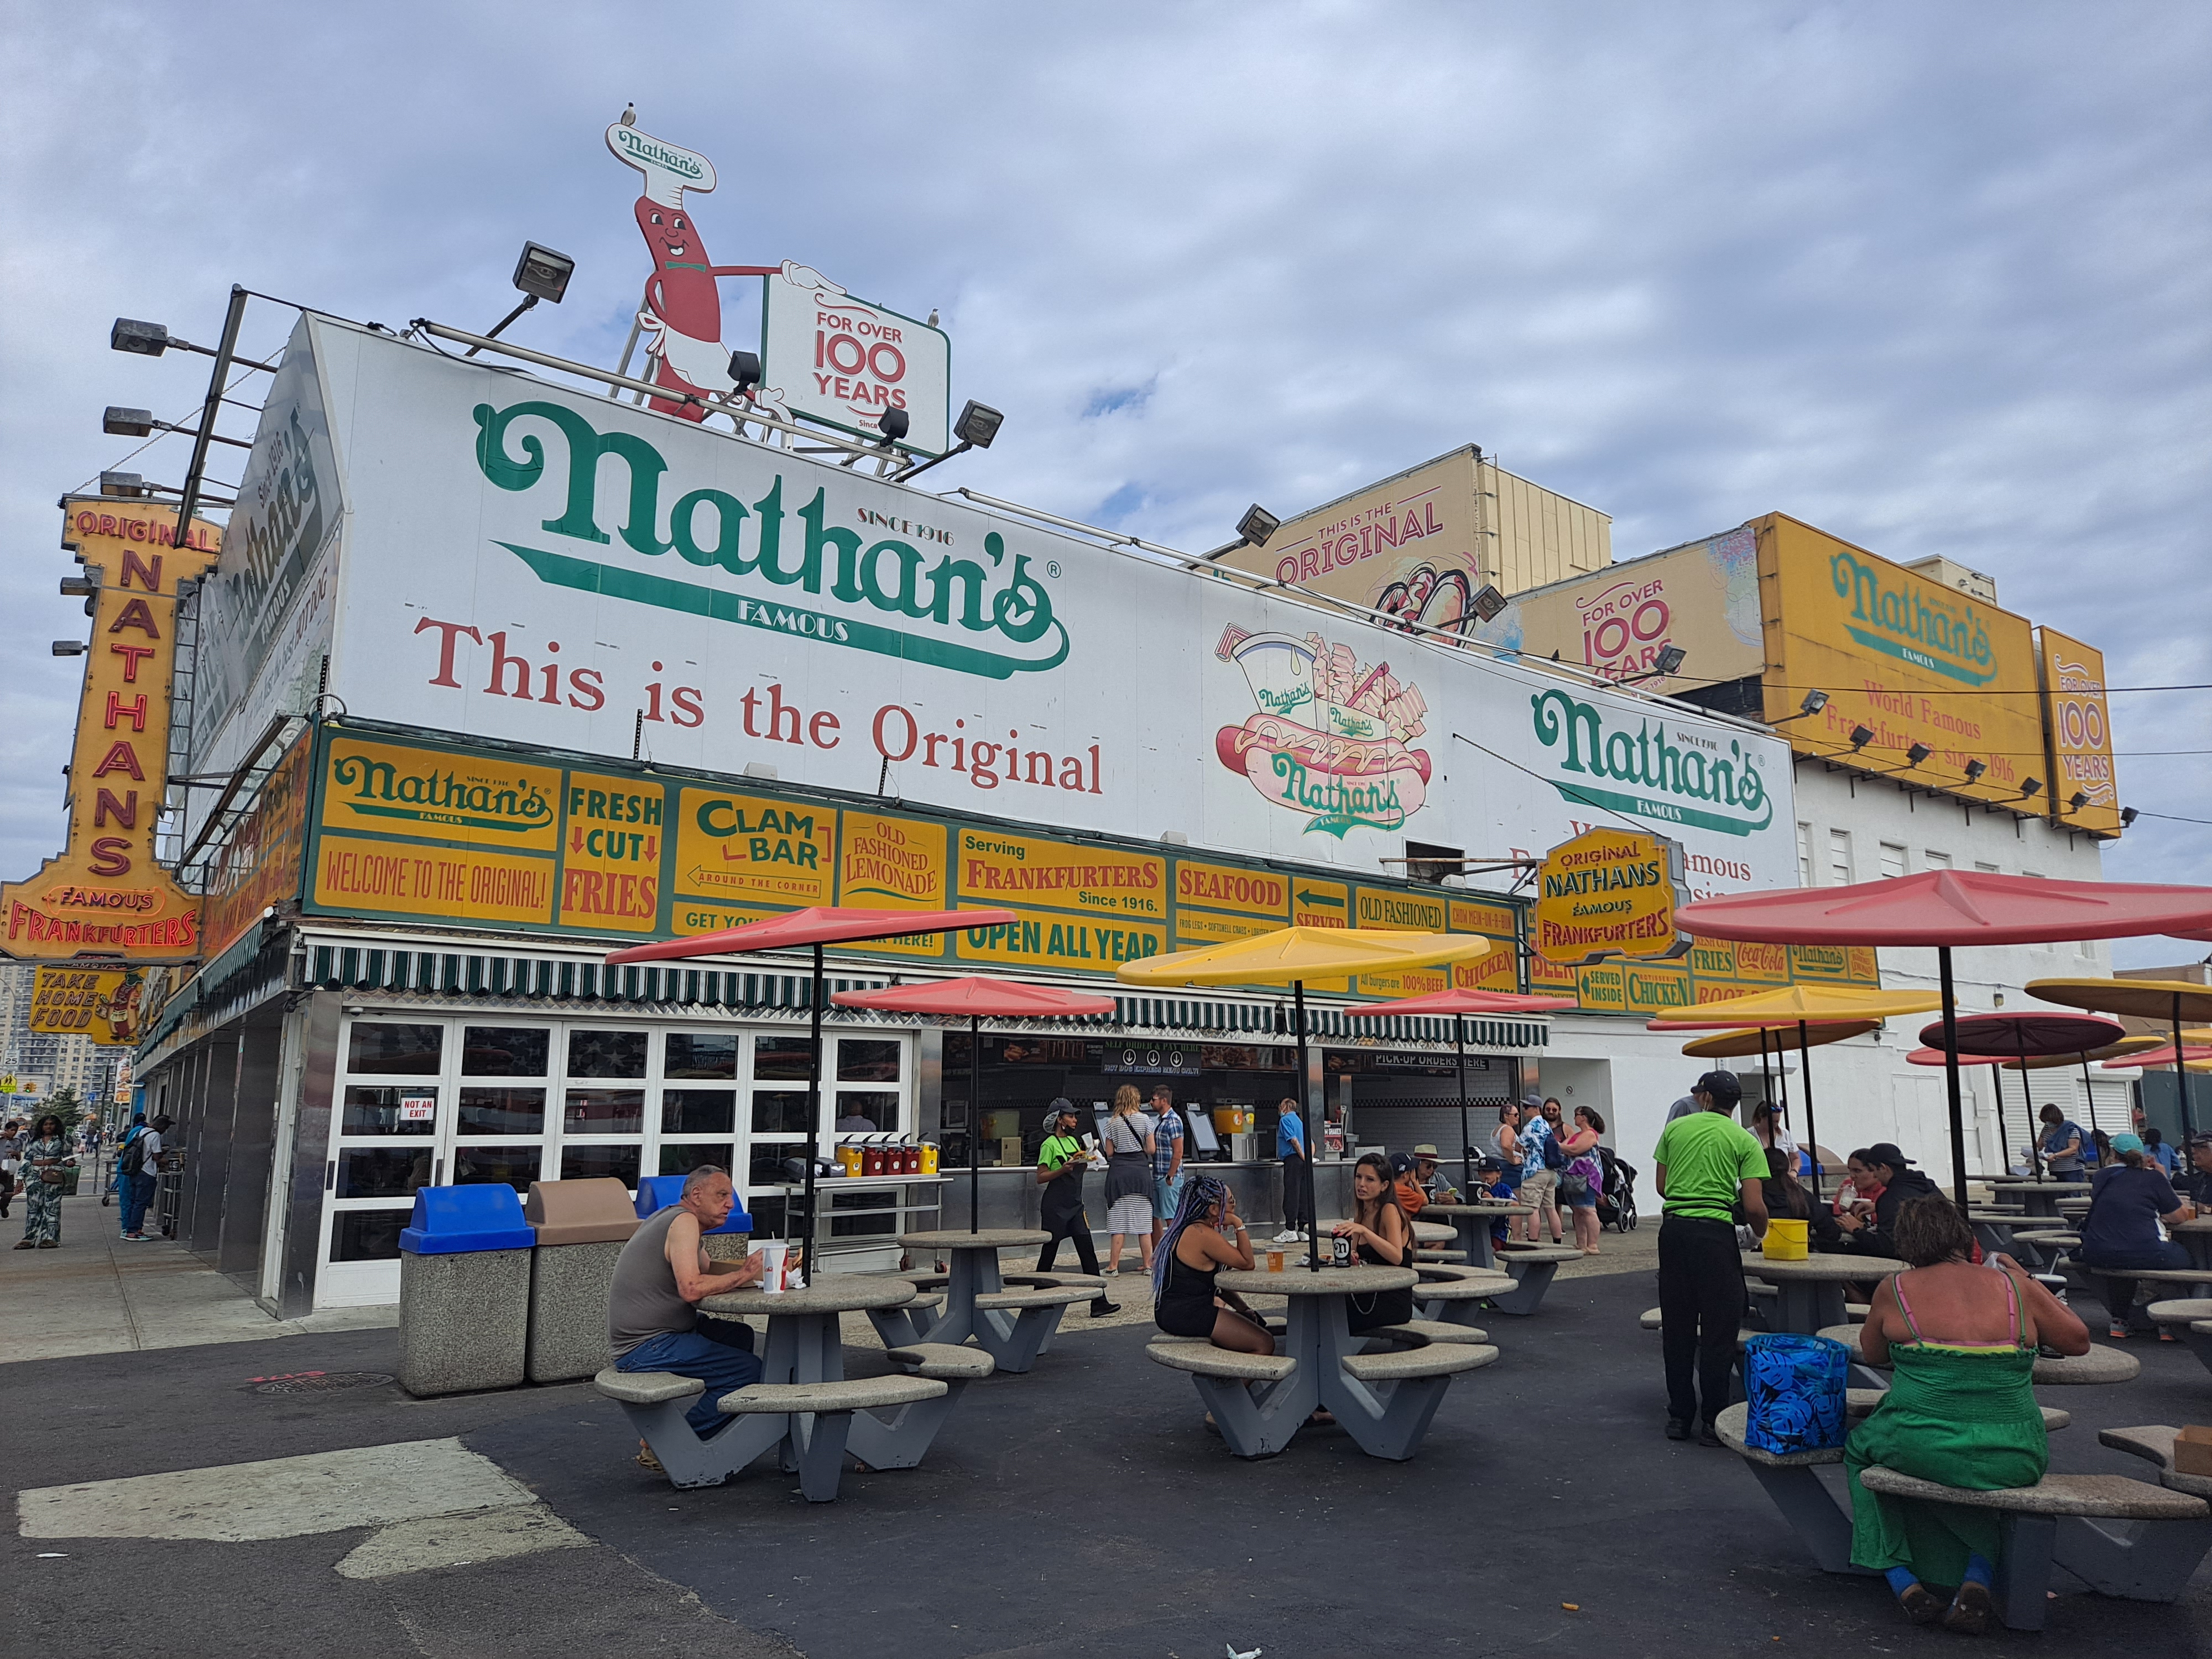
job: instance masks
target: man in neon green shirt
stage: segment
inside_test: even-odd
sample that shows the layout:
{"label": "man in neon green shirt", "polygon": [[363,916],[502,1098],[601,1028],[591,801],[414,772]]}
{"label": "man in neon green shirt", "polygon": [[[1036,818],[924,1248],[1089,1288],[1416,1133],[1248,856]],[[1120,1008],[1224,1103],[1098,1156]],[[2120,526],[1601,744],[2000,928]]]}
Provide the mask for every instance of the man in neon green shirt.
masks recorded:
{"label": "man in neon green shirt", "polygon": [[1733,1073],[1717,1070],[1702,1075],[1692,1093],[1700,1109],[1668,1122],[1651,1156],[1665,1212],[1658,1246],[1663,1355],[1669,1403],[1668,1438],[1688,1439],[1695,1422],[1700,1444],[1720,1445],[1714,1421],[1729,1402],[1737,1335],[1747,1302],[1733,1215],[1739,1196],[1753,1232],[1763,1235],[1768,1219],[1760,1180],[1768,1173],[1765,1148],[1733,1118],[1741,1100],[1741,1084]]}

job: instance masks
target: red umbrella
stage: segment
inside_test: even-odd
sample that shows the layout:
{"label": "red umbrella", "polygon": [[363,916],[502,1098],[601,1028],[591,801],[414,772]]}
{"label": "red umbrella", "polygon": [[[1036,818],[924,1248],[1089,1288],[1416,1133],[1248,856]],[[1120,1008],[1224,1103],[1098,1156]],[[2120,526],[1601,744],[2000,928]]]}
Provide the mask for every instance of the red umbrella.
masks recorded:
{"label": "red umbrella", "polygon": [[[2117,1040],[2126,1033],[2119,1022],[2100,1017],[2031,1009],[1973,1015],[1927,1026],[1920,1033],[1921,1042],[1942,1049],[1948,1037],[1978,1052],[2005,1048],[2012,1049],[2021,1073],[2031,1165],[2039,1180],[2046,1173],[2038,1144],[2034,1111],[2027,1063],[2028,1058],[2076,1054],[2081,1056],[2085,1080],[2087,1077],[2087,1053]],[[2002,1090],[1999,1082],[1998,1113],[2001,1139],[2002,1133]]]}
{"label": "red umbrella", "polygon": [[810,997],[809,1143],[805,1162],[804,1243],[811,1253],[816,1237],[816,1167],[819,1151],[823,948],[829,945],[984,927],[1018,921],[1013,912],[997,908],[960,911],[873,909],[851,907],[812,907],[722,931],[633,946],[611,952],[604,960],[612,965],[811,946],[812,977]]}
{"label": "red umbrella", "polygon": [[1466,1081],[1463,1018],[1468,1014],[1531,1013],[1570,1010],[1579,1006],[1577,999],[1521,994],[1452,988],[1348,1010],[1351,1018],[1378,1018],[1393,1015],[1424,1015],[1450,1014],[1454,1018],[1462,1150],[1463,1197],[1472,1198],[1474,1188]]}
{"label": "red umbrella", "polygon": [[970,1019],[971,1035],[968,1139],[971,1182],[971,1231],[980,1231],[980,1019],[983,1017],[1072,1018],[1111,1013],[1116,1006],[1114,1000],[985,976],[969,976],[868,991],[838,993],[832,999],[838,1006],[888,1011],[967,1016]]}
{"label": "red umbrella", "polygon": [[[2174,1065],[2176,1049],[2169,1043],[2163,1047],[2105,1060],[2102,1068],[2117,1070],[2141,1067],[2166,1067]],[[2184,1059],[2191,1065],[2212,1058],[2212,1046],[2187,1045],[2180,1051]]]}
{"label": "red umbrella", "polygon": [[[1682,930],[1711,937],[1759,942],[1934,947],[1938,953],[1946,1054],[1959,1052],[1951,951],[1958,945],[2038,943],[2170,933],[2212,928],[2212,888],[2155,884],[2079,882],[1942,870],[1832,888],[1770,890],[1698,900],[1676,912]],[[1967,1206],[1960,1085],[1955,1060],[1946,1066],[1954,1195],[1962,1210]]]}

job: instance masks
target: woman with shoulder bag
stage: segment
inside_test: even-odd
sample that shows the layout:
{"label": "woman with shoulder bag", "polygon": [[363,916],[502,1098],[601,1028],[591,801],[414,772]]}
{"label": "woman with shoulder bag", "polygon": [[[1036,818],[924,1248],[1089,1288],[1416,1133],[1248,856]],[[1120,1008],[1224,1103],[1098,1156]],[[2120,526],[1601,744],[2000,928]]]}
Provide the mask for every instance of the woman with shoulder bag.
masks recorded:
{"label": "woman with shoulder bag", "polygon": [[1139,1092],[1131,1085],[1119,1087],[1106,1131],[1109,1259],[1105,1273],[1118,1276],[1124,1237],[1135,1236],[1146,1273],[1152,1273],[1155,1252],[1152,1237],[1154,1137],[1141,1111]]}
{"label": "woman with shoulder bag", "polygon": [[25,1176],[26,1225],[23,1237],[15,1248],[19,1249],[58,1248],[62,1199],[67,1180],[66,1170],[76,1164],[63,1121],[51,1112],[38,1118],[33,1126],[31,1140],[24,1149],[22,1166]]}
{"label": "woman with shoulder bag", "polygon": [[1586,1256],[1597,1256],[1601,1230],[1596,1207],[1603,1185],[1603,1166],[1597,1146],[1606,1126],[1601,1115],[1586,1105],[1575,1109],[1575,1128],[1563,1138],[1560,1147],[1568,1160],[1559,1176],[1559,1198],[1571,1215],[1577,1244]]}

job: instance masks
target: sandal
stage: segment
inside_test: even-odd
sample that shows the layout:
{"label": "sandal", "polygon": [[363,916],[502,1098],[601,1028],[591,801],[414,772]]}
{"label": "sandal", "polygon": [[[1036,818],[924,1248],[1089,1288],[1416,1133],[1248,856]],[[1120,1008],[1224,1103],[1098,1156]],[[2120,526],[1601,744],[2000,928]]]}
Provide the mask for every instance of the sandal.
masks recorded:
{"label": "sandal", "polygon": [[1922,1626],[1932,1625],[1942,1620],[1948,1626],[1949,1622],[1945,1604],[1923,1584],[1915,1582],[1895,1597],[1912,1625]]}
{"label": "sandal", "polygon": [[1959,1633],[1979,1636],[1986,1631],[1994,1611],[1992,1593],[1988,1586],[1971,1580],[1960,1585],[1941,1620],[1943,1628]]}
{"label": "sandal", "polygon": [[640,1468],[652,1473],[663,1474],[666,1473],[665,1467],[649,1446],[641,1444],[635,1460]]}

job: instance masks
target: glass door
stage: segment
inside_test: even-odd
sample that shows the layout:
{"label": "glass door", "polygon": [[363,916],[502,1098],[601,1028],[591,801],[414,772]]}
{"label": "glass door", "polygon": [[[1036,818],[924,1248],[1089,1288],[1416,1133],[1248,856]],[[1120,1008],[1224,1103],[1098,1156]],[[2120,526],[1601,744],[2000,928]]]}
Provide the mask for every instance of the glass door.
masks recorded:
{"label": "glass door", "polygon": [[346,1033],[334,1101],[331,1148],[325,1171],[325,1243],[315,1298],[317,1307],[379,1304],[398,1298],[398,1235],[407,1224],[416,1188],[443,1179],[441,1129],[450,1104],[445,1082],[447,1024],[444,1021],[356,1020]]}

